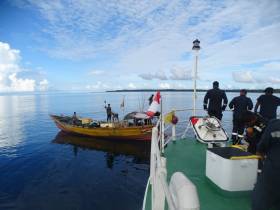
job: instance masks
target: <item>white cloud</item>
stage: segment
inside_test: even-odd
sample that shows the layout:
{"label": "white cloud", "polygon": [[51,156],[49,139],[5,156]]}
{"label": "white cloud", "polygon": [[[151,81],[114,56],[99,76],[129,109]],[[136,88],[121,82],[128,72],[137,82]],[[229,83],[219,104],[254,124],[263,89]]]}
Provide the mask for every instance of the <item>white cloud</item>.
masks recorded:
{"label": "white cloud", "polygon": [[241,38],[237,40],[237,39],[228,40],[217,43],[210,46],[204,51],[206,57],[207,58],[201,61],[202,68],[209,70],[213,69],[222,68],[244,64],[248,64],[255,63],[280,59],[278,46],[280,46],[280,44],[278,41],[274,42],[271,40],[277,40],[280,35],[280,24],[274,24],[274,25],[261,28],[257,29],[254,31],[245,35]]}
{"label": "white cloud", "polygon": [[187,70],[183,68],[179,67],[173,67],[170,71],[171,74],[170,79],[175,80],[191,80],[193,78],[192,73],[192,71],[191,70]]}
{"label": "white cloud", "polygon": [[[280,31],[279,16],[277,10],[280,9],[279,2],[275,1],[268,3],[259,2],[256,6],[254,2],[241,1],[238,3],[227,3],[216,8],[214,6],[209,12],[209,16],[205,20],[200,22],[193,26],[186,26],[185,30],[188,33],[185,37],[183,31],[177,30],[183,28],[181,24],[185,23],[182,18],[182,22],[175,18],[173,24],[168,33],[159,33],[159,32],[149,35],[155,38],[155,41],[136,49],[131,49],[131,52],[123,57],[120,64],[121,68],[126,69],[130,66],[132,66],[139,71],[145,69],[149,72],[154,71],[155,68],[160,68],[163,66],[169,68],[181,62],[186,69],[192,69],[193,65],[192,61],[190,62],[191,56],[182,62],[181,55],[191,51],[192,40],[198,36],[201,40],[201,55],[199,58],[199,75],[203,78],[207,78],[214,81],[217,75],[223,75],[223,80],[231,80],[231,74],[229,68],[235,67],[244,64],[252,64],[260,62],[280,59],[280,44],[277,37],[280,37]],[[194,12],[190,11],[189,16],[195,16]],[[240,14],[240,11],[246,11],[246,13]],[[198,18],[203,18],[203,16],[198,15]],[[206,77],[205,72],[209,72]],[[226,70],[230,73],[225,74]],[[229,31],[225,31],[226,27]],[[186,18],[187,21],[191,19]]]}
{"label": "white cloud", "polygon": [[173,66],[170,71],[170,75],[168,78],[165,73],[166,72],[160,71],[156,71],[158,72],[152,73],[153,72],[147,73],[139,74],[139,77],[146,80],[151,80],[155,79],[162,80],[190,80],[193,78],[191,69],[190,71],[182,67],[174,66]]}
{"label": "white cloud", "polygon": [[7,71],[7,69],[12,69],[13,71],[18,70],[17,62],[18,63],[20,59],[19,53],[21,52],[19,50],[11,49],[9,45],[9,44],[1,42],[0,43],[0,71]]}
{"label": "white cloud", "polygon": [[175,83],[174,88],[177,89],[186,89],[187,87],[187,85],[185,84],[179,83]]}
{"label": "white cloud", "polygon": [[267,71],[277,71],[279,74],[280,70],[280,61],[277,62],[273,61],[275,62],[266,63],[263,65],[263,69]]}
{"label": "white cloud", "polygon": [[23,71],[23,70],[20,66],[20,52],[19,50],[11,49],[9,45],[9,44],[1,42],[0,43],[0,91],[32,91],[36,90],[36,82],[34,79],[28,78],[21,78],[17,75]]}
{"label": "white cloud", "polygon": [[150,80],[154,79],[154,75],[152,74],[147,73],[143,74],[139,74],[139,77],[145,80]]}
{"label": "white cloud", "polygon": [[93,70],[91,71],[87,74],[96,76],[98,75],[101,75],[105,73],[103,70]]}
{"label": "white cloud", "polygon": [[141,74],[138,76],[145,80],[151,80],[156,79],[163,80],[167,80],[167,75],[166,77],[165,72],[161,71],[158,71],[154,73],[147,73]]}
{"label": "white cloud", "polygon": [[[253,70],[250,70],[236,71],[232,73],[232,76],[235,82],[244,83],[255,83],[259,85],[268,85],[272,83],[273,84],[279,84],[280,82],[280,75],[279,77],[280,69],[280,62],[269,62],[271,63],[266,63],[261,66],[257,67]],[[257,85],[253,86],[256,87],[256,86]]]}
{"label": "white cloud", "polygon": [[165,83],[160,83],[158,86],[159,88],[164,89],[185,89],[187,88],[186,84],[184,84],[176,82],[174,83],[175,82],[168,83],[170,82],[163,82]]}
{"label": "white cloud", "polygon": [[237,72],[233,72],[232,74],[234,81],[242,83],[252,83],[256,80],[253,77],[252,72],[248,71],[241,71]]}
{"label": "white cloud", "polygon": [[87,85],[86,88],[86,89],[93,90],[97,90],[102,91],[110,88],[109,87],[107,84],[106,84],[100,81],[97,81],[97,82],[91,85]]}
{"label": "white cloud", "polygon": [[136,87],[134,83],[129,83],[128,86],[129,89],[136,89]]}
{"label": "white cloud", "polygon": [[271,83],[278,84],[280,84],[280,77],[270,77],[270,79],[269,79]]}
{"label": "white cloud", "polygon": [[160,83],[159,86],[160,88],[165,89],[170,89],[171,87],[172,86],[168,83]]}
{"label": "white cloud", "polygon": [[49,84],[48,80],[45,79],[39,82],[39,87],[37,88],[41,91],[45,91],[48,90]]}
{"label": "white cloud", "polygon": [[20,71],[18,64],[20,59],[19,53],[21,53],[17,50],[11,49],[9,45],[9,44],[1,42],[0,43],[0,92],[2,89],[2,91],[8,88],[10,80],[9,79],[9,75],[13,74],[11,73],[16,73]]}
{"label": "white cloud", "polygon": [[9,78],[11,82],[10,87],[9,87],[11,91],[34,91],[35,89],[35,80],[29,79],[25,79],[17,78],[16,73],[12,73],[14,74],[9,75]]}

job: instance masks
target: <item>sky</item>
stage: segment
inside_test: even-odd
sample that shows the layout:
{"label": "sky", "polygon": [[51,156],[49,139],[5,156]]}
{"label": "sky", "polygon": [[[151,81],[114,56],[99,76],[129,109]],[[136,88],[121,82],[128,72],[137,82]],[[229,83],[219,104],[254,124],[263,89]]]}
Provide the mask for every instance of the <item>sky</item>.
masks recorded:
{"label": "sky", "polygon": [[152,88],[156,89],[181,88],[193,88],[194,53],[192,49],[193,40],[199,39],[201,48],[198,55],[198,88],[210,88],[215,80],[219,81],[221,87],[225,89],[238,88],[264,88],[268,86],[280,88],[280,0],[185,0],[101,0],[97,1],[91,0],[68,1],[64,0],[0,0],[0,92],[65,90],[100,91],[122,89],[141,89]]}

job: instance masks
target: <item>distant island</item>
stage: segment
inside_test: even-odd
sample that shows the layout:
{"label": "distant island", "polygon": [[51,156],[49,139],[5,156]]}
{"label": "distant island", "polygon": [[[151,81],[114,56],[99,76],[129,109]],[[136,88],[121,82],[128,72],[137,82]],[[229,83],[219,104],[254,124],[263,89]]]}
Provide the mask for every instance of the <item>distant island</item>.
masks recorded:
{"label": "distant island", "polygon": [[[124,89],[120,90],[110,90],[105,92],[154,92],[158,90],[162,92],[193,92],[193,89]],[[248,92],[257,93],[263,93],[264,91],[264,89],[247,89]],[[225,89],[226,92],[238,92],[241,90],[239,89]],[[208,90],[206,89],[197,89],[197,92],[205,92]],[[280,89],[274,89],[274,93],[280,93]]]}

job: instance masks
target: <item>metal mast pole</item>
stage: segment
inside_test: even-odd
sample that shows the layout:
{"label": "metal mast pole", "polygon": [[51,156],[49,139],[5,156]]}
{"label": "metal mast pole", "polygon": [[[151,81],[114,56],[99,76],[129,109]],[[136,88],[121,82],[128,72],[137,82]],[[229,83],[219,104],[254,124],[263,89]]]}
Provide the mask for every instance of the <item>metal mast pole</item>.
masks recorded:
{"label": "metal mast pole", "polygon": [[198,58],[198,54],[199,53],[195,52],[195,60],[194,75],[194,86],[193,91],[194,89],[193,94],[193,116],[197,115],[196,114],[196,105],[197,93],[196,89],[197,85],[197,70]]}
{"label": "metal mast pole", "polygon": [[194,76],[193,81],[194,79],[193,96],[193,116],[197,115],[196,114],[196,107],[197,91],[196,89],[197,85],[197,73],[198,57],[198,53],[200,49],[200,45],[199,47],[200,41],[197,39],[193,41],[193,46],[192,50],[194,50],[195,58],[194,72]]}

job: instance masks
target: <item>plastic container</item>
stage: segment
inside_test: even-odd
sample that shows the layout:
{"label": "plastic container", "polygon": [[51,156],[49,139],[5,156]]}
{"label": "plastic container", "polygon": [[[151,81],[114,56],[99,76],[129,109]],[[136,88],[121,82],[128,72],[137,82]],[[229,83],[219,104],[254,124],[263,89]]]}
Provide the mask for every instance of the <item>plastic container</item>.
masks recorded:
{"label": "plastic container", "polygon": [[[227,147],[219,147],[215,148],[208,148],[206,156],[206,176],[214,183],[219,187],[224,190],[229,191],[249,191],[253,189],[257,178],[258,160],[249,157],[253,155],[251,153],[245,152],[237,148]],[[235,160],[231,160],[232,157],[238,157],[243,159]]]}

